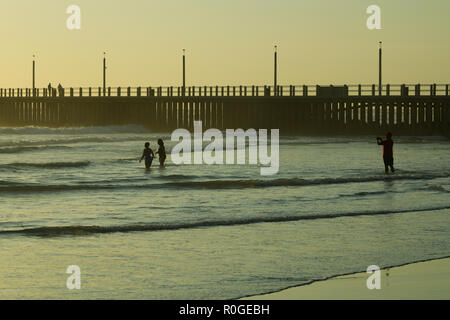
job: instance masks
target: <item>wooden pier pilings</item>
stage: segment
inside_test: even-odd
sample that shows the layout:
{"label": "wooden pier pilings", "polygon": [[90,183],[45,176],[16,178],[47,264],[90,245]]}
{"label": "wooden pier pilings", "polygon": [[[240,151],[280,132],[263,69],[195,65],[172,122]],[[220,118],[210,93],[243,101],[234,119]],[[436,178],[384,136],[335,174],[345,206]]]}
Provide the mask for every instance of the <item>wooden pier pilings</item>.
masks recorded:
{"label": "wooden pier pilings", "polygon": [[439,95],[362,96],[329,97],[313,96],[267,96],[261,95],[244,96],[241,88],[240,95],[220,96],[208,95],[198,96],[160,96],[156,95],[136,96],[116,96],[82,96],[56,97],[6,96],[0,97],[0,126],[35,126],[58,127],[97,126],[124,125],[129,124],[143,125],[155,132],[169,132],[177,128],[193,129],[193,120],[202,120],[203,128],[234,129],[238,128],[279,129],[281,135],[296,134],[380,134],[387,130],[395,131],[395,135],[433,135],[450,133],[450,95]]}

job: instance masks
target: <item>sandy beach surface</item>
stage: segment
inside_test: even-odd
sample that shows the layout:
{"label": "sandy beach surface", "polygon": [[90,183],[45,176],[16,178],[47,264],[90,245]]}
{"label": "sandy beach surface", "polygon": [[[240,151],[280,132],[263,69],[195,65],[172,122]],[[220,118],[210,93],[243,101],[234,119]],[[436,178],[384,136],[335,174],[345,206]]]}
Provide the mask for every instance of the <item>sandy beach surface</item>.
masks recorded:
{"label": "sandy beach surface", "polygon": [[415,263],[381,270],[381,288],[369,290],[366,284],[367,280],[371,274],[366,273],[362,273],[340,276],[321,281],[314,282],[310,284],[286,289],[278,292],[248,297],[243,299],[272,300],[302,300],[306,299],[347,300],[360,299],[364,300],[377,299],[388,299],[392,300],[401,299],[437,299],[441,300],[450,298],[450,258]]}

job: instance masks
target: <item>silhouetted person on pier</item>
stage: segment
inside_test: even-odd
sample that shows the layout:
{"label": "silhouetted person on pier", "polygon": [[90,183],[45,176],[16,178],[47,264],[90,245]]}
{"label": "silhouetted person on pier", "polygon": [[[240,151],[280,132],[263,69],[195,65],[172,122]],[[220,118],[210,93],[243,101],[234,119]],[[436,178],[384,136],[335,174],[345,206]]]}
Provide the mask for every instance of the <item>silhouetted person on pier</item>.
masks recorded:
{"label": "silhouetted person on pier", "polygon": [[158,152],[157,150],[156,154],[159,154],[159,159],[161,169],[162,168],[164,167],[164,163],[166,159],[166,153],[164,143],[162,139],[158,139],[158,143],[159,147]]}
{"label": "silhouetted person on pier", "polygon": [[154,156],[155,156],[152,149],[150,149],[150,143],[148,142],[145,143],[145,148],[143,151],[143,153],[139,161],[140,163],[145,157],[145,163],[146,169],[150,169]]}
{"label": "silhouetted person on pier", "polygon": [[58,92],[60,97],[63,97],[63,90],[64,92],[62,85],[60,84],[58,84]]}
{"label": "silhouetted person on pier", "polygon": [[391,132],[387,132],[386,136],[386,140],[384,140],[380,137],[377,137],[377,144],[383,146],[383,158],[385,166],[385,173],[388,174],[389,168],[390,167],[391,168],[391,172],[394,173],[395,171],[393,164],[394,164],[393,153],[393,146],[394,142],[392,139],[392,134]]}
{"label": "silhouetted person on pier", "polygon": [[48,85],[48,96],[52,96],[52,87],[50,82]]}

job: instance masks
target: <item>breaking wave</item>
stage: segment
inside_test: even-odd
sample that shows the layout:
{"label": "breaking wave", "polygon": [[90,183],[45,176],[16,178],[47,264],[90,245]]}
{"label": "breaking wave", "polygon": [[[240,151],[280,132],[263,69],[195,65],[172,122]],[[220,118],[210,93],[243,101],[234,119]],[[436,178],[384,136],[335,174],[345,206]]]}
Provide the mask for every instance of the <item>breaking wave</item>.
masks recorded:
{"label": "breaking wave", "polygon": [[147,133],[150,131],[148,129],[142,126],[134,125],[124,125],[122,126],[103,126],[81,127],[52,128],[48,127],[37,127],[33,126],[21,127],[0,127],[0,134],[30,135],[38,135],[42,134],[49,135],[49,134],[56,135],[69,135],[92,134],[101,134],[124,133]]}
{"label": "breaking wave", "polygon": [[73,168],[79,168],[86,167],[90,165],[90,161],[80,161],[78,162],[60,162],[38,163],[12,163],[8,164],[0,165],[0,168],[17,168],[15,169],[22,168],[31,168],[52,169]]}
{"label": "breaking wave", "polygon": [[103,137],[90,136],[82,137],[73,137],[67,136],[71,138],[56,138],[41,140],[36,140],[32,141],[28,140],[14,141],[4,141],[0,142],[0,147],[4,149],[8,149],[5,147],[19,147],[19,148],[40,146],[45,145],[47,146],[83,143],[109,143],[118,142],[137,141],[141,141],[143,137],[131,136]]}
{"label": "breaking wave", "polygon": [[328,178],[311,179],[291,178],[283,178],[268,180],[259,179],[251,180],[221,180],[199,181],[184,181],[169,183],[173,186],[182,187],[221,189],[232,188],[252,188],[271,187],[294,186],[303,186],[326,185],[335,184],[358,183],[382,181],[409,180],[427,180],[450,177],[450,174],[420,174],[389,176],[381,175],[365,177],[360,176],[356,177]]}
{"label": "breaking wave", "polygon": [[68,149],[71,147],[67,146],[53,146],[43,145],[40,145],[36,146],[22,146],[12,147],[0,148],[0,154],[11,154],[27,152],[37,151],[53,149]]}
{"label": "breaking wave", "polygon": [[393,214],[413,212],[417,212],[434,211],[450,209],[450,206],[413,209],[395,210],[369,211],[331,214],[309,215],[283,216],[246,218],[230,220],[218,220],[178,223],[157,223],[128,225],[106,226],[66,226],[44,227],[28,228],[16,230],[8,230],[0,231],[0,235],[9,235],[13,234],[20,235],[45,237],[66,236],[82,236],[94,234],[118,233],[152,231],[164,231],[212,227],[228,226],[243,225],[261,223],[267,223],[288,222],[306,220],[329,219],[345,217],[370,216]]}
{"label": "breaking wave", "polygon": [[[254,188],[287,187],[314,186],[338,184],[375,182],[403,180],[430,180],[450,177],[450,174],[443,173],[441,174],[414,174],[390,176],[383,175],[363,177],[321,178],[315,179],[289,178],[244,180],[245,179],[216,180],[194,180],[197,178],[207,178],[211,179],[213,177],[201,177],[185,175],[173,175],[161,176],[150,183],[138,184],[115,184],[111,183],[105,184],[99,183],[95,181],[81,184],[54,185],[28,184],[0,184],[0,192],[35,192],[58,191],[94,190],[111,189],[135,189],[172,188],[176,189],[180,188],[187,189],[237,189]],[[65,162],[45,163],[41,164],[33,163],[29,164],[25,163],[9,164],[5,166],[51,168],[84,167],[90,165],[90,162],[85,162]],[[162,180],[168,180],[168,182],[159,183]],[[186,181],[170,181],[173,180],[184,180]],[[358,195],[366,195],[363,192]]]}

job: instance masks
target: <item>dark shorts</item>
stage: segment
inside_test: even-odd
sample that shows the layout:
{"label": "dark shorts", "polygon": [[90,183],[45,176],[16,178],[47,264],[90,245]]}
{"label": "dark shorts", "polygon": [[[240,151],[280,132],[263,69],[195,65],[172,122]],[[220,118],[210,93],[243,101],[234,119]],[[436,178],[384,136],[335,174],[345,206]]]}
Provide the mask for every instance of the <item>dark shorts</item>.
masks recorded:
{"label": "dark shorts", "polygon": [[385,166],[393,166],[394,162],[394,161],[393,157],[383,157],[384,162]]}
{"label": "dark shorts", "polygon": [[150,158],[146,158],[145,161],[146,168],[150,168],[152,164],[153,158],[149,157]]}

